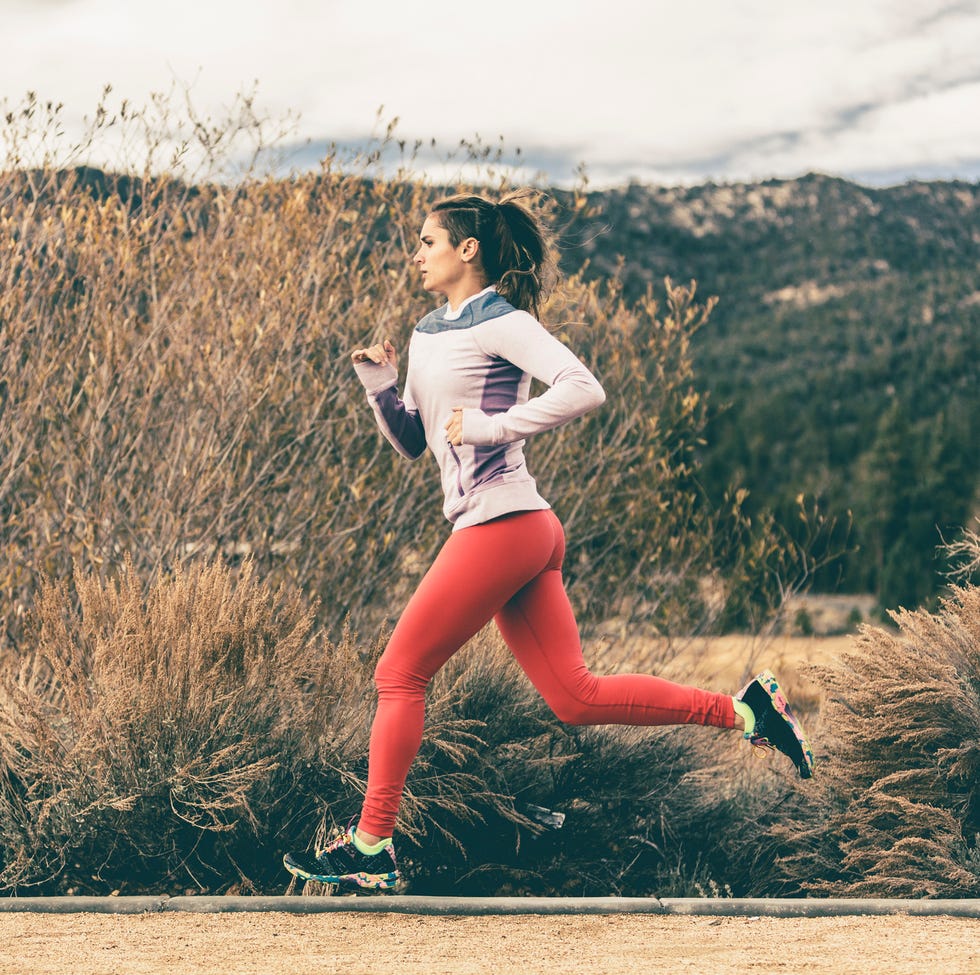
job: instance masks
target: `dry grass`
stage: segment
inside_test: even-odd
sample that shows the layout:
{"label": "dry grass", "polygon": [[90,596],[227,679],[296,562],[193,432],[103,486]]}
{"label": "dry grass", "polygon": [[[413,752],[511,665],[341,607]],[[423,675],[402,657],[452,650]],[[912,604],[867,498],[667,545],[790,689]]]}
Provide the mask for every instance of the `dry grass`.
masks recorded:
{"label": "dry grass", "polygon": [[45,584],[36,600],[28,654],[6,672],[0,690],[0,828],[4,849],[1,881],[7,887],[57,882],[61,888],[101,881],[117,886],[151,871],[172,883],[178,875],[199,886],[216,873],[249,882],[247,844],[269,831],[269,817],[281,812],[295,763],[308,753],[315,710],[325,702],[309,691],[319,671],[341,656],[312,633],[312,614],[296,596],[273,591],[256,579],[250,562],[235,577],[221,566],[192,565],[156,582],[144,597],[143,582],[131,566],[115,582],[104,586],[93,574],[76,578],[77,608],[62,584]]}
{"label": "dry grass", "polygon": [[[365,784],[367,742],[374,700],[371,676],[381,645],[362,645],[348,630],[336,645],[315,628],[313,610],[296,594],[261,583],[250,560],[237,569],[197,561],[154,579],[147,592],[131,564],[110,583],[79,572],[72,597],[64,584],[44,584],[31,613],[23,659],[0,674],[0,884],[11,890],[88,893],[197,890],[276,891],[285,880],[277,865],[283,848],[314,841],[355,813]],[[496,633],[488,628],[440,673],[430,693],[425,744],[410,774],[399,826],[399,849],[412,889],[422,892],[629,893],[691,893],[728,883],[724,853],[738,800],[729,768],[720,767],[719,734],[712,731],[568,728],[555,720],[508,655]],[[569,817],[558,833],[540,829],[531,807],[557,808]],[[784,781],[766,783],[765,793],[786,789]]]}
{"label": "dry grass", "polygon": [[[761,665],[774,667],[817,743],[818,776],[801,785],[781,761],[758,763],[735,737],[706,729],[582,729],[560,726],[529,686],[492,630],[485,631],[440,674],[431,691],[426,742],[410,778],[400,826],[400,852],[411,889],[420,892],[707,895],[817,893],[964,896],[976,891],[976,784],[978,772],[977,590],[964,589],[948,601],[941,616],[901,613],[896,631],[865,627],[859,635],[828,639],[729,637],[672,642],[636,638],[627,666],[728,690]],[[363,645],[348,632],[336,646],[323,639],[303,601],[259,582],[248,561],[239,571],[194,563],[158,580],[145,595],[132,567],[108,585],[91,575],[77,577],[78,608],[62,586],[45,586],[33,612],[29,655],[3,681],[0,819],[5,885],[54,891],[281,889],[276,863],[282,848],[336,827],[359,805],[373,698],[369,677],[381,645]],[[531,805],[565,811],[566,827],[555,833],[536,826]]]}
{"label": "dry grass", "polygon": [[978,896],[980,886],[980,588],[954,588],[936,613],[903,610],[893,615],[897,630],[866,626],[841,659],[810,668],[811,675],[824,687],[823,726],[829,753],[821,774],[814,780],[813,809],[772,831],[786,847],[780,871],[803,890],[854,896]]}

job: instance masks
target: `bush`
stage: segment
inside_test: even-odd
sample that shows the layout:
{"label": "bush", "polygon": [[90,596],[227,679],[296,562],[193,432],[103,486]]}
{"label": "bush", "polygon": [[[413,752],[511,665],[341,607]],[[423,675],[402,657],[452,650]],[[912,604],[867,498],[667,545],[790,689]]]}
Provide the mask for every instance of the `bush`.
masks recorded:
{"label": "bush", "polygon": [[[335,829],[357,810],[365,783],[367,742],[374,701],[370,678],[381,644],[360,648],[349,632],[334,646],[312,628],[313,611],[298,598],[259,582],[248,560],[237,570],[194,562],[154,581],[146,595],[131,565],[114,582],[102,583],[95,574],[76,575],[77,608],[63,585],[45,584],[39,594],[25,641],[32,649],[0,682],[0,887],[46,893],[282,891],[287,879],[279,864],[282,851]],[[693,892],[701,882],[739,887],[727,864],[727,849],[745,826],[729,767],[719,768],[720,734],[704,729],[658,730],[568,728],[553,717],[489,629],[439,674],[431,690],[425,742],[409,778],[399,825],[399,847],[409,888],[417,892],[618,894]],[[566,825],[557,833],[541,828],[533,808],[542,806],[567,813]]]}
{"label": "bush", "polygon": [[898,630],[864,625],[851,650],[837,663],[813,668],[825,689],[822,760],[807,807],[788,823],[772,827],[771,835],[781,854],[780,872],[791,889],[841,896],[970,897],[980,896],[980,588],[953,588],[936,613],[904,610],[891,614]]}
{"label": "bush", "polygon": [[[319,171],[278,180],[253,171],[232,184],[212,178],[221,164],[219,124],[193,127],[215,157],[194,184],[149,167],[160,151],[145,130],[154,121],[130,109],[111,123],[131,150],[148,138],[146,164],[118,174],[61,164],[52,149],[31,169],[16,152],[0,178],[0,234],[7,243],[0,300],[0,576],[0,649],[17,647],[20,622],[42,575],[70,581],[74,567],[113,572],[128,558],[144,580],[188,556],[234,560],[249,554],[263,579],[294,586],[319,599],[318,620],[335,635],[348,617],[357,629],[372,631],[412,589],[447,533],[429,460],[408,465],[382,441],[349,364],[350,348],[390,334],[399,348],[431,300],[418,289],[409,259],[419,223],[440,189],[404,179],[380,179],[374,155],[349,160],[330,153]],[[598,373],[610,396],[604,408],[530,446],[530,465],[569,528],[568,589],[584,623],[619,610],[663,628],[704,629],[722,619],[746,622],[771,612],[772,595],[798,581],[805,556],[762,517],[753,526],[741,513],[743,492],[715,512],[697,485],[697,454],[706,421],[706,401],[694,383],[690,339],[707,322],[714,301],[698,302],[694,286],[666,284],[663,308],[652,293],[627,305],[617,279],[588,284],[574,275],[544,315]],[[56,145],[57,120],[32,103],[7,119],[7,145],[22,145],[10,131],[26,125],[44,145]],[[738,610],[713,609],[698,597],[702,579],[721,579],[721,604]],[[559,226],[583,220],[584,197],[573,197],[566,211],[551,208]],[[249,127],[247,117],[223,123],[230,133]]]}
{"label": "bush", "polygon": [[327,701],[309,691],[317,674],[339,655],[311,633],[311,614],[296,597],[274,592],[256,580],[250,563],[235,578],[220,566],[192,565],[156,582],[144,599],[142,581],[130,566],[115,583],[102,586],[94,575],[76,577],[77,609],[62,584],[45,584],[36,601],[29,652],[4,675],[0,716],[0,836],[5,854],[0,883],[8,888],[38,885],[47,890],[133,888],[151,877],[167,890],[177,883],[204,888],[233,878],[250,887],[256,872],[254,846],[266,844],[296,804],[291,794],[304,761],[310,761],[310,726]]}

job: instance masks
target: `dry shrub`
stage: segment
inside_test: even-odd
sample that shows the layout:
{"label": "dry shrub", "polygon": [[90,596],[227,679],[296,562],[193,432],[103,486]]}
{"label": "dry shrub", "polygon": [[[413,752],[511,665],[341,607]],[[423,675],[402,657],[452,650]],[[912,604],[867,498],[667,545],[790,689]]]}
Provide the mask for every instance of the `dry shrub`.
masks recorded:
{"label": "dry shrub", "polygon": [[[298,596],[260,583],[250,560],[236,570],[200,562],[177,567],[145,588],[131,564],[112,582],[78,572],[73,600],[64,584],[44,584],[35,603],[19,666],[7,668],[0,683],[0,839],[3,889],[54,892],[282,891],[288,879],[279,864],[283,849],[317,841],[356,813],[364,790],[368,739],[375,698],[371,675],[382,642],[360,647],[348,629],[337,645],[324,640],[313,626],[313,612]],[[440,672],[430,692],[425,741],[409,778],[399,822],[399,848],[410,889],[428,894],[442,891],[606,894],[693,893],[701,881],[740,887],[725,861],[733,836],[743,829],[737,791],[725,786],[732,770],[719,733],[704,729],[600,729],[564,727],[548,710],[490,628]],[[541,828],[535,806],[566,812],[565,827],[556,833]]]}
{"label": "dry shrub", "polygon": [[[234,557],[252,553],[263,571],[329,595],[348,588],[344,607],[326,603],[333,624],[372,600],[404,541],[427,524],[392,530],[403,502],[432,493],[417,471],[396,473],[351,378],[345,354],[354,340],[390,317],[411,320],[415,311],[390,306],[392,286],[406,305],[404,241],[372,226],[376,216],[395,209],[388,191],[345,176],[310,176],[302,185],[254,183],[245,188],[216,187],[199,192],[163,178],[124,188],[111,180],[104,195],[82,173],[46,173],[35,190],[13,173],[0,188],[0,232],[12,243],[0,300],[2,383],[0,394],[0,506],[5,518],[0,584],[9,628],[29,601],[39,572],[69,578],[72,564],[112,568],[128,556],[147,576],[188,554]],[[380,492],[380,483],[398,483],[400,491]],[[348,574],[360,580],[354,588],[339,585]],[[399,265],[395,281],[386,264]]]}
{"label": "dry shrub", "polygon": [[17,666],[7,667],[0,690],[0,834],[4,863],[0,881],[7,889],[35,885],[59,891],[153,886],[167,890],[186,885],[203,890],[236,882],[249,888],[266,877],[275,832],[311,798],[292,794],[305,777],[311,787],[330,790],[323,776],[305,774],[314,757],[316,732],[331,715],[342,714],[350,736],[359,729],[350,716],[363,712],[364,682],[320,682],[323,671],[350,671],[351,644],[327,645],[312,631],[312,612],[297,595],[269,589],[247,561],[236,574],[219,565],[178,567],[148,588],[129,565],[116,581],[103,585],[95,575],[76,575],[77,607],[62,584],[44,584],[36,599],[26,652]]}
{"label": "dry shrub", "polygon": [[[70,580],[73,566],[111,573],[128,557],[145,580],[186,556],[235,559],[247,553],[264,579],[295,586],[320,600],[319,621],[336,634],[347,617],[359,631],[372,630],[405,599],[447,533],[430,459],[408,465],[379,435],[348,361],[350,348],[388,335],[404,351],[410,330],[431,301],[419,288],[409,257],[428,204],[443,190],[404,178],[381,178],[375,153],[347,160],[328,153],[319,171],[279,180],[253,171],[232,184],[204,176],[190,184],[177,169],[150,174],[150,162],[160,155],[145,118],[131,108],[112,123],[132,154],[145,138],[147,160],[115,175],[60,162],[53,148],[58,125],[32,105],[7,119],[48,147],[32,169],[19,152],[0,180],[0,467],[0,575],[1,645],[16,648],[21,620],[42,575]],[[619,280],[587,284],[573,272],[544,317],[598,373],[610,397],[604,408],[530,446],[531,466],[569,528],[568,587],[584,623],[613,611],[684,631],[710,628],[720,617],[699,595],[703,578],[723,579],[721,619],[743,621],[771,610],[772,579],[785,587],[799,576],[800,558],[764,520],[750,526],[737,495],[723,511],[711,511],[697,485],[697,454],[707,407],[694,382],[689,339],[708,320],[713,302],[697,300],[694,287],[666,284],[662,305],[651,293],[634,306],[621,300]],[[582,194],[571,193],[562,208],[545,200],[561,232],[591,219]],[[222,163],[220,125],[194,125],[216,170]],[[232,135],[248,128],[247,116],[225,124]],[[23,147],[24,132],[7,142]]]}
{"label": "dry shrub", "polygon": [[803,891],[852,896],[973,897],[980,895],[980,588],[953,588],[936,613],[903,610],[892,615],[898,630],[865,626],[838,664],[814,666],[813,671],[825,687],[822,761],[808,806],[799,810],[794,820],[772,828],[772,836],[783,852],[781,871],[787,883]]}

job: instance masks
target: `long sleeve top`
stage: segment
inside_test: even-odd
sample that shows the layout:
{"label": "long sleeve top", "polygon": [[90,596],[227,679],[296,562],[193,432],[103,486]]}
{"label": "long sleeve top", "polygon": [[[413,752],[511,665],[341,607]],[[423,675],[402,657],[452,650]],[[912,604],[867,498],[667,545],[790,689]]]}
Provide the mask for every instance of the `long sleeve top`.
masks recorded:
{"label": "long sleeve top", "polygon": [[[354,364],[382,432],[396,450],[410,460],[421,456],[427,445],[439,465],[444,496],[444,513],[455,531],[515,511],[548,509],[526,465],[523,449],[526,437],[558,426],[602,404],[606,397],[596,378],[569,349],[551,335],[532,315],[514,308],[491,286],[452,309],[448,304],[426,315],[417,325],[410,340],[403,398],[397,394],[397,369],[368,361]],[[463,445],[456,448],[447,441],[445,427],[454,408],[463,407]],[[548,386],[541,395],[528,399],[532,376]]]}

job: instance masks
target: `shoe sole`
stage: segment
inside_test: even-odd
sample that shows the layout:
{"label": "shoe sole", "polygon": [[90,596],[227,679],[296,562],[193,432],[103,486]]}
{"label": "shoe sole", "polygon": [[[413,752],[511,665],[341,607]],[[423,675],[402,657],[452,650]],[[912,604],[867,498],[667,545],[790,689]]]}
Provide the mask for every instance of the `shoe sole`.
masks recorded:
{"label": "shoe sole", "polygon": [[[769,697],[774,709],[784,719],[796,738],[802,752],[802,764],[798,764],[797,768],[801,778],[806,779],[811,777],[815,765],[812,746],[801,725],[795,717],[785,696],[772,672],[767,670],[759,674],[742,689],[737,696],[740,700],[753,683],[758,683]],[[768,739],[763,738],[758,741],[770,744]],[[757,743],[749,736],[752,743]]]}
{"label": "shoe sole", "polygon": [[392,889],[397,885],[400,875],[396,873],[378,874],[357,873],[342,875],[319,874],[308,871],[294,861],[286,854],[283,858],[284,867],[291,874],[302,880],[365,889],[388,890]]}

